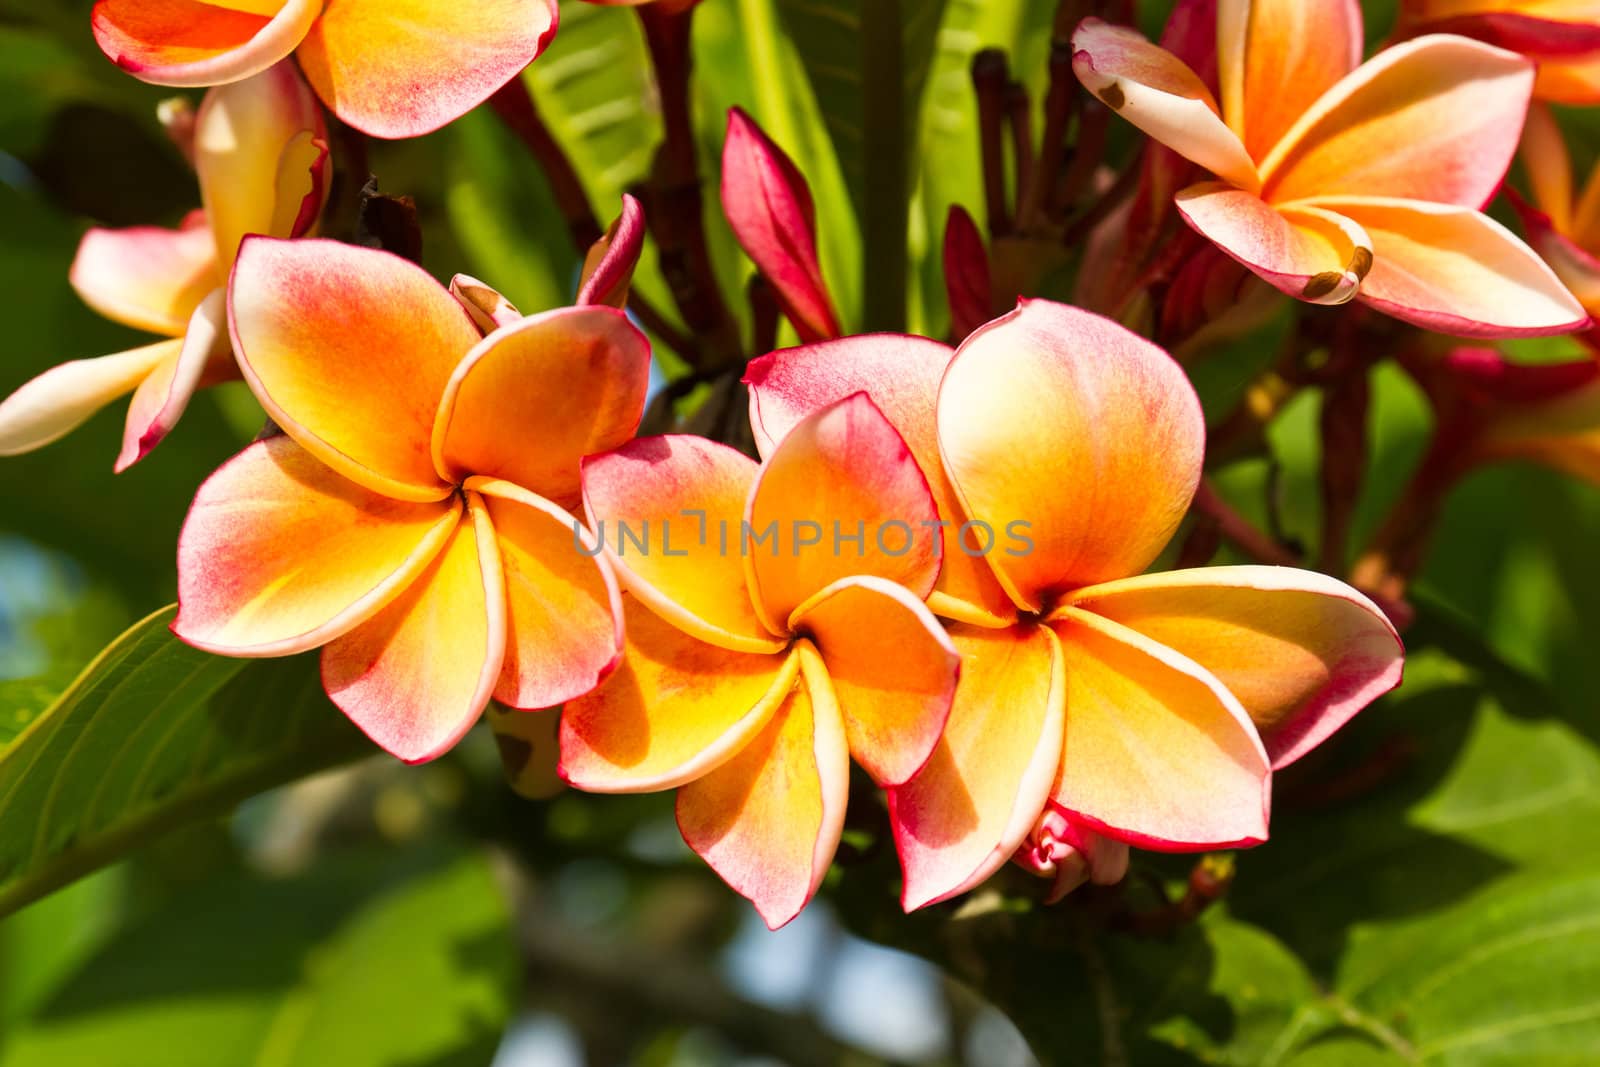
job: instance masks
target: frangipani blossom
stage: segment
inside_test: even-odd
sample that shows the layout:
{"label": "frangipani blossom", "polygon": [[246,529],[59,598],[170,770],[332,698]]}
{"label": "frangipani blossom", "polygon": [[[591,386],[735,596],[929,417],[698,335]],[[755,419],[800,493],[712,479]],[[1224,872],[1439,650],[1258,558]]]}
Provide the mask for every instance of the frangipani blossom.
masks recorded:
{"label": "frangipani blossom", "polygon": [[1600,7],[1591,0],[1403,0],[1399,32],[1405,35],[1424,33],[1450,33],[1472,37],[1524,55],[1538,62],[1539,67],[1533,95],[1539,99],[1574,105],[1600,104]]}
{"label": "frangipani blossom", "polygon": [[1534,202],[1532,207],[1518,197],[1512,198],[1533,246],[1591,314],[1600,310],[1600,164],[1593,169],[1581,190],[1575,188],[1573,164],[1562,132],[1549,108],[1536,103],[1530,110],[1520,149]]}
{"label": "frangipani blossom", "polygon": [[1533,86],[1533,65],[1518,55],[1458,36],[1435,35],[1404,42],[1361,64],[1362,22],[1355,0],[1308,4],[1297,0],[1218,0],[1217,49],[1221,103],[1191,67],[1133,31],[1087,18],[1073,35],[1074,67],[1084,85],[1136,126],[1218,177],[1178,191],[1176,205],[1189,225],[1284,293],[1312,302],[1336,305],[1354,299],[1424,328],[1468,336],[1538,335],[1573,331],[1588,317],[1547,266],[1516,237],[1480,211],[1497,191],[1511,160]]}
{"label": "frangipani blossom", "polygon": [[420,137],[467,113],[516,76],[541,53],[556,31],[558,10],[555,0],[481,0],[467,5],[424,0],[97,0],[91,17],[94,36],[104,54],[143,82],[182,87],[222,85],[244,79],[294,55],[321,100],[344,122],[375,137]]}
{"label": "frangipani blossom", "polygon": [[200,649],[233,656],[280,656],[322,647],[322,680],[333,702],[385,749],[410,763],[434,758],[455,744],[492,698],[516,708],[548,708],[587,691],[616,666],[622,643],[620,595],[609,567],[568,509],[578,501],[580,458],[628,440],[642,415],[648,375],[649,345],[620,311],[607,307],[567,308],[516,320],[484,337],[464,307],[419,267],[387,253],[319,240],[283,242],[251,237],[243,242],[230,291],[230,324],[243,376],[285,435],[258,441],[221,468],[199,491],[180,538],[178,636]]}
{"label": "frangipani blossom", "polygon": [[1253,844],[1266,838],[1271,771],[1310,750],[1400,678],[1401,646],[1393,627],[1367,598],[1343,583],[1312,572],[1270,567],[1223,567],[1142,575],[1175,531],[1198,484],[1205,442],[1199,404],[1180,368],[1163,351],[1099,316],[1049,302],[1031,301],[973,333],[956,352],[932,342],[895,336],[857,337],[775,353],[753,364],[749,378],[758,444],[784,440],[797,419],[843,395],[865,388],[902,432],[938,495],[942,521],[992,533],[1023,523],[1032,550],[958,554],[989,573],[965,573],[930,596],[929,606],[955,620],[949,635],[962,656],[962,677],[941,742],[916,778],[890,791],[890,809],[906,880],[903,904],[913,909],[971,889],[1012,857],[1030,836],[1042,848],[1046,805],[1080,832],[1153,849],[1182,850]]}
{"label": "frangipani blossom", "polygon": [[599,793],[678,788],[677,817],[684,839],[775,928],[793,918],[814,894],[831,862],[842,830],[851,756],[883,787],[904,783],[924,764],[943,730],[959,671],[956,651],[920,598],[932,589],[938,569],[935,504],[907,445],[869,398],[857,392],[808,415],[762,465],[725,446],[687,435],[642,439],[584,463],[584,498],[589,518],[629,591],[628,640],[622,666],[602,687],[564,708],[561,732],[562,775],[574,786]]}
{"label": "frangipani blossom", "polygon": [[192,147],[204,207],[191,213],[176,231],[148,225],[119,230],[91,229],[81,241],[69,278],[83,301],[113,321],[170,338],[118,354],[62,364],[27,382],[0,405],[0,455],[15,455],[47,445],[77,427],[105,405],[131,392],[122,448],[114,467],[119,473],[149,453],[175,425],[197,387],[237,376],[225,319],[225,286],[242,236],[253,233],[292,238],[313,231],[326,197],[328,152],[322,114],[292,65],[280,64],[247,80],[208,92],[195,119]]}

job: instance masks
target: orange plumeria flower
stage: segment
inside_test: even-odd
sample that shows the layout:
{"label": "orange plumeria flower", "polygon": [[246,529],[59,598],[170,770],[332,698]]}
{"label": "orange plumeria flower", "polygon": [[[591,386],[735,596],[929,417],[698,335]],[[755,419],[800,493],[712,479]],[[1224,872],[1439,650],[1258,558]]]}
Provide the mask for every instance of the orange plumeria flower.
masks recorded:
{"label": "orange plumeria flower", "polygon": [[[1167,851],[1255,844],[1267,836],[1271,769],[1296,760],[1400,679],[1401,645],[1393,628],[1371,601],[1338,580],[1296,569],[1244,565],[1141,575],[1172,537],[1198,484],[1205,447],[1200,403],[1180,368],[1165,352],[1106,318],[1037,299],[975,331],[957,350],[916,337],[860,336],[774,353],[751,364],[752,421],[763,450],[811,411],[864,388],[901,432],[936,492],[947,535],[944,579],[927,603],[953,621],[948,633],[962,657],[961,681],[939,747],[914,779],[890,791],[890,810],[905,877],[904,904],[910,910],[964,892],[985,879],[1031,838],[1040,870],[1086,848],[1091,860],[1075,873],[1117,876],[1121,860],[1097,838]],[[1005,531],[1028,538],[1028,550],[1015,549]]]}
{"label": "orange plumeria flower", "polygon": [[1588,317],[1543,262],[1522,241],[1480,211],[1496,192],[1511,161],[1533,84],[1533,64],[1512,53],[1458,36],[1427,36],[1395,46],[1361,64],[1361,11],[1353,0],[1312,4],[1297,0],[1218,0],[1216,30],[1221,106],[1199,75],[1179,58],[1131,31],[1088,18],[1073,35],[1074,67],[1084,85],[1144,132],[1218,176],[1179,191],[1175,204],[1189,225],[1285,294],[1333,305],[1355,299],[1424,328],[1470,336],[1538,335],[1573,331]]}
{"label": "orange plumeria flower", "polygon": [[1600,10],[1592,0],[1403,0],[1398,34],[1407,36],[1420,33],[1451,33],[1472,37],[1525,55],[1540,64],[1533,94],[1541,100],[1578,105],[1600,103]]}
{"label": "orange plumeria flower", "polygon": [[81,241],[69,278],[82,299],[111,320],[171,338],[114,355],[65,363],[27,382],[0,405],[0,456],[35,450],[62,437],[116,398],[133,393],[116,468],[119,473],[149,453],[173,429],[197,387],[236,376],[225,318],[225,287],[241,238],[249,232],[291,238],[313,230],[326,197],[328,155],[322,117],[313,97],[290,65],[279,65],[240,83],[208,92],[196,117],[192,151],[204,207],[190,214],[178,230],[147,226],[117,230],[91,229]]}
{"label": "orange plumeria flower", "polygon": [[1600,164],[1593,169],[1580,191],[1575,187],[1573,164],[1562,132],[1550,108],[1536,103],[1529,111],[1520,153],[1528,176],[1533,206],[1513,196],[1531,243],[1590,313],[1600,312]]}
{"label": "orange plumeria flower", "polygon": [[263,70],[293,54],[322,101],[344,122],[374,136],[394,138],[422,136],[467,113],[508,82],[541,53],[556,31],[558,10],[555,0],[484,0],[469,4],[414,0],[97,0],[92,15],[93,33],[103,53],[137,78],[154,84],[186,87],[228,84]]}
{"label": "orange plumeria flower", "polygon": [[409,762],[431,759],[453,746],[493,698],[517,708],[548,708],[589,690],[616,665],[622,644],[620,595],[608,566],[567,508],[577,503],[580,457],[615,446],[631,436],[642,413],[648,377],[649,344],[619,310],[608,307],[567,308],[518,320],[483,337],[464,307],[420,268],[393,255],[328,241],[248,238],[241,248],[229,297],[230,322],[244,379],[285,434],[255,443],[224,466],[201,487],[181,533],[178,558],[179,610],[174,633],[197,648],[233,656],[281,656],[321,647],[323,683],[333,701],[383,748]]}
{"label": "orange plumeria flower", "polygon": [[937,508],[905,442],[866,396],[855,394],[801,419],[762,466],[728,447],[687,435],[642,439],[584,463],[584,499],[590,521],[631,594],[627,646],[621,669],[594,693],[566,704],[561,726],[561,774],[575,787],[598,792],[633,792],[678,787],[677,818],[685,840],[775,928],[793,918],[814,894],[833,858],[842,827],[852,755],[881,786],[903,784],[928,760],[944,726],[958,674],[957,652],[921,601],[937,574]]}

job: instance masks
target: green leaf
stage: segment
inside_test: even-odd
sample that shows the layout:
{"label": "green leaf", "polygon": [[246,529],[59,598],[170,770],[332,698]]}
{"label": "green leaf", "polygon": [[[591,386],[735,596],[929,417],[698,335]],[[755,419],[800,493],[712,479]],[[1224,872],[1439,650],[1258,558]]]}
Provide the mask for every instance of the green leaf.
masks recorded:
{"label": "green leaf", "polygon": [[4,1067],[69,1064],[159,1063],[166,1067],[398,1067],[474,1067],[489,1062],[519,997],[520,970],[508,911],[482,855],[413,847],[406,850],[325,858],[311,874],[281,882],[240,874],[205,882],[124,929],[88,958],[10,1034],[0,1051]]}
{"label": "green leaf", "polygon": [[168,629],[176,608],[166,608],[135,625],[99,655],[58,700],[27,725],[0,755],[0,916],[120,856],[171,828],[226,813],[234,803],[255,793],[360,755],[367,747],[357,730],[323,696],[314,662],[305,658],[249,661],[213,656],[183,645]]}

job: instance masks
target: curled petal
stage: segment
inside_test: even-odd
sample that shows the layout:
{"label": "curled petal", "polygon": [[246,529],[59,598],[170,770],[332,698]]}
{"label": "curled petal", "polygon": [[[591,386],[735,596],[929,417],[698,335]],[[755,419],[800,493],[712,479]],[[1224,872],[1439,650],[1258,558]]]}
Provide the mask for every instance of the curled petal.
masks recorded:
{"label": "curled petal", "polygon": [[442,4],[434,0],[334,0],[312,26],[298,52],[299,63],[320,97],[341,120],[370,135],[386,138],[409,138],[429,133],[472,110],[517,75],[542,52],[556,32],[558,13],[556,0],[479,0],[471,4]]}
{"label": "curled petal", "polygon": [[960,670],[960,655],[926,606],[901,587],[877,578],[859,577],[839,580],[796,611],[796,629],[814,642],[824,662],[842,714],[851,753],[881,787],[900,785],[910,779],[926,762],[944,730]]}
{"label": "curled petal", "polygon": [[576,304],[581,306],[599,303],[621,309],[626,306],[632,276],[642,251],[646,228],[643,209],[635,197],[624,193],[622,213],[612,223],[605,235],[592,246],[587,254]]}
{"label": "curled petal", "polygon": [[945,731],[931,758],[909,782],[888,792],[890,815],[905,881],[902,902],[907,911],[945,900],[977,886],[1010,858],[1033,827],[1051,790],[1061,757],[1065,714],[1065,676],[1060,644],[1048,627],[1024,626],[1001,631],[956,625],[949,633],[962,658],[962,673]]}
{"label": "curled petal", "polygon": [[428,445],[442,396],[459,362],[482,338],[462,307],[422,268],[388,253],[325,240],[281,241],[251,236],[242,243],[229,292],[230,325],[242,373],[269,415],[291,436],[336,471],[373,490],[406,500],[439,500],[451,490],[434,468]]}
{"label": "curled petal", "polygon": [[288,437],[276,436],[253,444],[218,470],[200,487],[180,535],[178,554],[179,613],[172,629],[182,640],[203,650],[238,656],[285,656],[319,647],[370,618],[408,587],[437,555],[459,521],[460,505],[455,502],[401,502],[374,493],[336,474]]}
{"label": "curled petal", "polygon": [[213,86],[237,81],[265,70],[289,55],[301,43],[322,10],[323,0],[208,3],[201,0],[97,0],[92,15],[92,32],[105,55],[139,79],[154,84],[181,87]]}
{"label": "curled petal", "polygon": [[1141,576],[1078,591],[1071,598],[1072,607],[1108,618],[1198,663],[1236,697],[1259,729],[1275,769],[1287,765],[1323,741],[1369,703],[1401,682],[1403,647],[1393,625],[1370,600],[1343,582],[1312,572],[1280,567],[1240,566],[1184,570]]}
{"label": "curled petal", "polygon": [[988,256],[982,236],[970,214],[958,204],[952,204],[948,214],[943,245],[943,267],[951,321],[951,334],[957,340],[963,339],[991,318],[991,286]]}
{"label": "curled petal", "polygon": [[800,663],[793,654],[767,655],[727,651],[683,633],[630,598],[626,602],[628,640],[620,666],[599,688],[565,705],[561,730],[562,777],[576,787],[592,792],[641,792],[668,789],[700,777],[734,756],[762,729],[793,688]]}
{"label": "curled petal", "polygon": [[504,587],[493,528],[481,500],[468,493],[469,522],[458,522],[450,539],[425,572],[379,613],[324,648],[321,659],[323,683],[331,699],[380,747],[410,764],[432,760],[450,749],[479,720],[499,676],[506,642]]}
{"label": "curled petal", "polygon": [[67,434],[115,399],[133,391],[167,360],[176,360],[183,341],[174,338],[113,355],[63,363],[26,382],[0,404],[0,456],[18,455],[45,446]]}
{"label": "curled petal", "polygon": [[462,305],[482,333],[486,335],[502,327],[514,323],[524,317],[516,307],[500,293],[481,281],[464,274],[457,274],[452,278],[448,290]]}
{"label": "curled petal", "polygon": [[1062,305],[1033,299],[969,337],[950,364],[939,395],[939,437],[945,468],[973,521],[987,524],[992,544],[987,559],[1019,607],[1038,611],[1046,597],[1083,585],[1139,573],[1159,554],[1185,513],[1198,483],[1204,444],[1204,428],[1199,403],[1182,370],[1165,352],[1105,318]]}
{"label": "curled petal", "polygon": [[839,713],[829,688],[826,673],[813,650],[803,645],[798,648],[803,677],[762,730],[735,757],[679,790],[676,816],[685,841],[734,889],[749,899],[770,928],[776,929],[794,918],[815,893],[832,861],[842,829],[848,792],[849,755]]}
{"label": "curled petal", "polygon": [[1255,165],[1237,135],[1224,122],[1210,90],[1186,63],[1132,31],[1091,17],[1080,23],[1072,38],[1073,66],[1079,80],[1108,106],[1161,143],[1231,183],[1253,193],[1261,187]]}
{"label": "curled petal", "polygon": [[730,110],[722,161],[721,197],[725,213],[738,241],[773,287],[784,311],[805,343],[839,336],[841,331],[822,276],[817,254],[814,204],[807,184],[788,156],[739,108]]}
{"label": "curled petal", "polygon": [[104,316],[128,326],[170,336],[181,335],[199,302],[224,280],[218,270],[213,241],[203,213],[195,211],[175,231],[152,226],[114,230],[95,228],[86,233],[79,246],[69,274],[71,284],[85,303]]}
{"label": "curled petal", "polygon": [[147,375],[136,390],[127,415],[122,447],[114,469],[119,473],[147,455],[175,426],[196,389],[205,383],[222,381],[238,375],[227,331],[225,290],[218,288],[196,308],[180,346]]}
{"label": "curled petal", "polygon": [[1046,905],[1057,903],[1073,890],[1088,882],[1099,885],[1114,885],[1125,877],[1129,863],[1129,849],[1126,843],[1100,834],[1077,822],[1052,802],[1047,805],[1037,825],[1013,858],[1023,868],[1052,881],[1051,889],[1045,900]]}
{"label": "curled petal", "polygon": [[1265,159],[1276,143],[1315,101],[1360,64],[1363,45],[1363,20],[1358,0],[1322,0],[1308,4],[1302,0],[1220,0],[1217,41],[1224,114],[1255,160]]}
{"label": "curled petal", "polygon": [[586,456],[615,448],[631,438],[642,415],[649,382],[650,343],[618,309],[601,306],[559,309],[523,319],[482,339],[460,364],[443,391],[432,433],[432,453],[439,475],[450,481],[474,475],[504,479],[557,502],[576,501],[580,487],[580,461]]}

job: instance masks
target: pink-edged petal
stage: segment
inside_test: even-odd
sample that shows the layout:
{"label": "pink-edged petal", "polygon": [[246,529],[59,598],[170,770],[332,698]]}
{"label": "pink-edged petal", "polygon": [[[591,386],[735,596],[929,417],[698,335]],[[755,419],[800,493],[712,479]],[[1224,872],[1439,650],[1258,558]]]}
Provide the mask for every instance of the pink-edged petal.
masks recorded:
{"label": "pink-edged petal", "polygon": [[1199,664],[1235,696],[1256,725],[1275,768],[1286,766],[1319,744],[1375,699],[1400,683],[1404,648],[1392,624],[1373,602],[1343,582],[1312,572],[1280,567],[1238,566],[1185,570],[1147,575],[1081,590],[1070,601],[1073,607],[1113,620]]}
{"label": "pink-edged petal", "polygon": [[497,537],[504,576],[508,638],[503,674],[493,696],[502,703],[524,710],[551,707],[589,692],[615,668],[622,654],[623,630],[621,592],[592,535],[568,512],[512,483],[474,477],[465,483],[465,489],[482,494]]}
{"label": "pink-edged petal", "polygon": [[78,427],[104,406],[136,389],[167,360],[175,360],[183,342],[174,338],[113,355],[73,361],[56,366],[23,384],[0,404],[0,456],[20,455],[51,443]]}
{"label": "pink-edged petal", "polygon": [[1035,827],[1013,858],[1024,869],[1053,881],[1044,903],[1055,904],[1082,884],[1113,885],[1126,876],[1130,857],[1127,843],[1100,834],[1074,819],[1053,802],[1048,804]]}
{"label": "pink-edged petal", "polygon": [[1533,86],[1533,66],[1520,56],[1461,37],[1428,36],[1385,49],[1329,90],[1298,121],[1261,165],[1265,196],[1275,203],[1322,196],[1380,196],[1424,200],[1479,209],[1495,194],[1513,158]]}
{"label": "pink-edged petal", "polygon": [[943,242],[942,257],[947,299],[951,317],[951,336],[959,342],[992,317],[990,265],[983,237],[971,215],[960,204],[952,204],[948,213]]}
{"label": "pink-edged petal", "polygon": [[496,290],[475,278],[464,274],[456,274],[449,283],[449,291],[463,307],[482,333],[486,335],[504,326],[511,325],[524,317],[510,301]]}
{"label": "pink-edged petal", "polygon": [[724,211],[738,241],[772,286],[784,311],[805,343],[839,336],[841,329],[822,277],[816,243],[815,210],[807,182],[786,154],[740,108],[730,110],[722,159],[721,197]]}
{"label": "pink-edged petal", "polygon": [[335,470],[375,491],[406,500],[439,500],[451,490],[434,468],[429,446],[440,401],[459,362],[483,339],[462,307],[423,269],[393,254],[326,240],[283,241],[251,236],[242,243],[229,291],[230,328],[242,373],[268,414],[292,437]]}
{"label": "pink-edged petal", "polygon": [[1372,240],[1373,266],[1361,286],[1359,298],[1382,311],[1425,328],[1460,336],[1491,337],[1532,336],[1569,333],[1586,324],[1588,315],[1547,264],[1503,225],[1472,209],[1423,202],[1351,197],[1318,202],[1359,224]]}
{"label": "pink-edged petal", "polygon": [[1188,65],[1134,31],[1090,18],[1081,22],[1072,37],[1073,67],[1081,83],[1110,107],[1156,140],[1231,183],[1253,192],[1261,187],[1256,168],[1242,142],[1222,119],[1212,93]]}
{"label": "pink-edged petal", "polygon": [[585,456],[613,449],[631,438],[642,416],[649,381],[650,342],[617,308],[598,306],[558,309],[522,319],[487,336],[461,362],[443,392],[432,432],[432,459],[441,476],[453,481],[473,475],[505,479],[557,502],[576,502],[580,488],[580,463]]}
{"label": "pink-edged petal", "polygon": [[584,791],[631,793],[669,789],[699,778],[733,757],[760,732],[794,687],[799,669],[799,657],[781,650],[777,655],[734,652],[697,640],[629,598],[625,600],[628,639],[620,667],[594,691],[565,705],[561,729],[561,773],[565,780]]}
{"label": "pink-edged petal", "polygon": [[162,361],[138,386],[131,401],[125,424],[122,448],[114,468],[118,474],[151,452],[177,424],[197,388],[238,375],[227,331],[225,290],[218,288],[196,308],[179,348]]}
{"label": "pink-edged petal", "polygon": [[145,226],[114,230],[97,228],[89,230],[80,243],[68,277],[75,291],[90,307],[110,319],[135,328],[171,336],[181,335],[198,303],[221,284],[224,276],[218,269],[213,241],[202,212],[192,212],[177,231]]}
{"label": "pink-edged petal", "polygon": [[555,0],[478,0],[471,4],[442,4],[435,0],[331,0],[298,49],[297,58],[318,95],[341,120],[370,135],[387,138],[420,137],[462,116],[510,81],[541,53],[556,32],[559,11]]}
{"label": "pink-edged petal", "polygon": [[1407,0],[1403,7],[1422,10],[1406,11],[1407,21],[1419,25],[1429,33],[1462,35],[1541,60],[1583,56],[1600,50],[1600,10],[1591,3],[1554,0],[1474,0],[1432,3]]}
{"label": "pink-edged petal", "polygon": [[938,513],[927,482],[903,438],[866,393],[858,393],[811,414],[796,424],[759,471],[745,515],[750,533],[742,559],[757,614],[773,633],[789,632],[797,608],[838,579],[872,575],[901,584],[921,599],[933,589],[938,572]]}
{"label": "pink-edged petal", "polygon": [[1067,682],[1067,725],[1063,759],[1052,799],[1081,824],[1141,847],[1164,851],[1232,847],[1261,843],[1267,836],[1271,773],[1268,757],[1247,712],[1219,681],[1188,658],[1119,624],[1078,609],[1066,609],[1052,625],[1062,644]]}
{"label": "pink-edged petal", "polygon": [[378,495],[340,476],[286,436],[254,443],[218,470],[200,487],[183,528],[178,545],[178,590],[180,610],[172,629],[185,642],[207,651],[236,656],[283,656],[319,647],[370,618],[408,587],[436,556],[459,521],[460,502],[402,502]]}
{"label": "pink-edged petal", "polygon": [[960,671],[960,655],[930,611],[904,588],[878,578],[858,577],[839,580],[796,611],[796,629],[812,641],[820,652],[841,710],[851,753],[881,787],[904,784],[925,764],[944,730]]}
{"label": "pink-edged petal", "polygon": [[1253,159],[1263,160],[1298,118],[1321,96],[1360,64],[1363,45],[1363,20],[1358,0],[1218,0],[1217,45],[1224,114]]}
{"label": "pink-edged petal", "polygon": [[321,659],[323,683],[331,699],[378,745],[409,764],[432,760],[452,748],[480,717],[500,675],[506,640],[504,586],[494,530],[481,499],[467,494],[469,521],[458,523],[451,538],[426,571],[379,613],[324,648]]}
{"label": "pink-edged petal", "polygon": [[1032,300],[971,336],[952,360],[939,392],[938,425],[943,464],[973,521],[986,523],[993,537],[987,560],[1020,608],[1037,611],[1047,598],[1083,585],[1139,573],[1158,555],[1181,521],[1198,484],[1204,446],[1204,428],[1199,402],[1182,369],[1164,351],[1103,317],[1048,301]]}
{"label": "pink-edged petal", "polygon": [[679,790],[676,809],[679,828],[686,842],[734,889],[750,900],[768,926],[777,929],[795,917],[816,892],[830,865],[841,834],[848,795],[849,755],[840,715],[816,652],[803,644],[798,649],[802,679],[763,730],[729,761]]}
{"label": "pink-edged petal", "polygon": [[889,791],[889,809],[904,878],[903,907],[909,911],[967,892],[1005,864],[1032,829],[1051,790],[1061,757],[1065,716],[1065,674],[1060,644],[1048,627],[1024,626],[1001,631],[956,625],[949,633],[962,658],[962,674],[942,740],[927,763],[909,783]]}
{"label": "pink-edged petal", "polygon": [[199,0],[97,0],[91,22],[95,39],[106,56],[140,80],[160,85],[190,87],[225,84],[259,73],[288,56],[301,42],[323,9],[323,0],[286,0],[282,3],[206,2]]}
{"label": "pink-edged petal", "polygon": [[1301,205],[1278,209],[1255,196],[1222,183],[1211,182],[1185,188],[1176,197],[1177,208],[1187,223],[1229,255],[1282,292],[1314,303],[1339,304],[1353,299],[1372,262],[1371,240],[1355,223],[1327,210]]}
{"label": "pink-edged petal", "polygon": [[1508,188],[1508,198],[1520,217],[1530,247],[1553,270],[1557,277],[1586,310],[1600,309],[1600,260],[1557,229],[1552,217],[1528,204]]}
{"label": "pink-edged petal", "polygon": [[619,308],[626,307],[632,277],[643,247],[646,230],[644,213],[639,201],[630,195],[624,194],[622,211],[605,233],[587,252],[580,286],[575,303],[579,306],[601,304]]}

